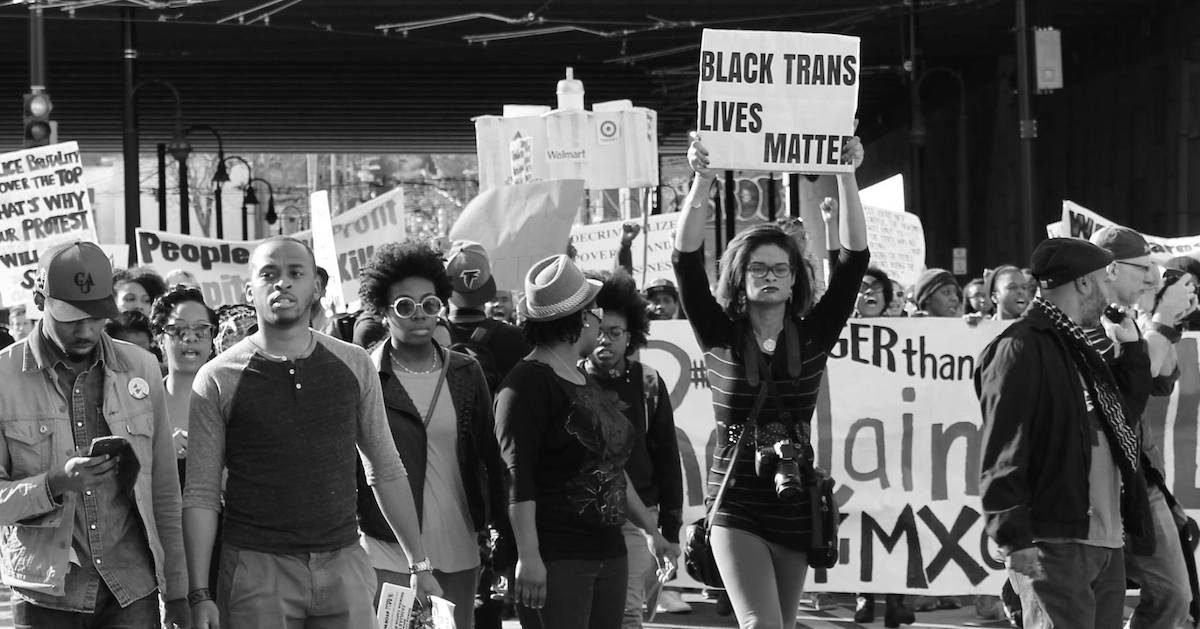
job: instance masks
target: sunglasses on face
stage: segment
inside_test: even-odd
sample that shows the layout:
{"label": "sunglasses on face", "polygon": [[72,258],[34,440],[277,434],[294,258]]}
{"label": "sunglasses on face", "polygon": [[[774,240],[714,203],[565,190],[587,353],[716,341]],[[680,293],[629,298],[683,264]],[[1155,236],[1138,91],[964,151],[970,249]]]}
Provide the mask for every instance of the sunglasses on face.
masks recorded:
{"label": "sunglasses on face", "polygon": [[430,317],[437,316],[441,311],[443,307],[443,303],[441,299],[432,295],[424,298],[419,302],[409,297],[400,297],[393,302],[392,306],[392,310],[397,317],[403,319],[408,319],[414,317],[419,309],[426,316]]}
{"label": "sunglasses on face", "polygon": [[763,279],[770,273],[778,278],[782,278],[790,276],[794,270],[789,263],[781,263],[770,265],[756,262],[750,264],[747,269],[749,274],[753,277],[759,279]]}
{"label": "sunglasses on face", "polygon": [[202,323],[191,326],[179,326],[171,324],[164,327],[163,331],[167,336],[181,341],[184,337],[189,334],[200,341],[211,340],[215,331],[215,326],[208,323]]}

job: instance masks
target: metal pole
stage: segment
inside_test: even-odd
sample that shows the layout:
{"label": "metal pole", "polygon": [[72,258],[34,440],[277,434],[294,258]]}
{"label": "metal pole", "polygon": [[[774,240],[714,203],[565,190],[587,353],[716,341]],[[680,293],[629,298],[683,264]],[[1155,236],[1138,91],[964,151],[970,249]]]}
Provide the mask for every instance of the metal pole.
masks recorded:
{"label": "metal pole", "polygon": [[216,239],[224,239],[223,226],[223,212],[222,183],[216,183],[214,194],[214,205],[216,232]]}
{"label": "metal pole", "polygon": [[133,8],[122,8],[123,87],[123,158],[125,210],[125,239],[129,247],[129,256],[128,265],[133,266],[136,262],[136,231],[140,224],[140,181],[138,157],[139,153],[139,139],[135,101],[134,97],[136,48],[134,39]]}
{"label": "metal pole", "polygon": [[179,199],[180,233],[186,235],[190,234],[190,214],[189,197],[188,174],[188,167],[186,159],[177,159],[178,164],[179,194]]}
{"label": "metal pole", "polygon": [[736,234],[736,226],[738,211],[738,204],[736,196],[736,184],[733,170],[727,170],[724,177],[725,217],[725,234],[724,241],[726,245],[733,239]]}
{"label": "metal pole", "polygon": [[1037,135],[1037,124],[1032,115],[1031,106],[1028,37],[1028,31],[1025,0],[1016,0],[1016,24],[1017,86],[1019,125],[1020,224],[1021,228],[1020,241],[1022,245],[1022,259],[1028,259],[1034,249],[1034,184],[1033,157],[1034,141]]}
{"label": "metal pole", "polygon": [[168,231],[167,225],[168,219],[166,197],[166,158],[167,148],[165,143],[157,143],[158,185],[156,197],[158,202],[158,221],[160,231]]}
{"label": "metal pole", "polygon": [[43,9],[35,8],[30,11],[29,27],[30,57],[30,93],[38,93],[45,91],[46,87],[46,68]]}
{"label": "metal pole", "polygon": [[[909,82],[910,110],[910,129],[920,110],[920,75],[918,43],[918,20],[919,0],[912,0],[909,9],[907,38],[908,52],[907,66]],[[921,147],[909,142],[909,171],[906,181],[908,192],[908,211],[916,214],[925,222],[922,188],[922,158]]]}
{"label": "metal pole", "polygon": [[966,105],[966,94],[965,83],[959,82],[962,89],[960,96],[961,102],[958,123],[958,179],[957,183],[958,229],[958,246],[965,247],[970,251],[971,223],[971,214],[968,207],[969,199],[968,140],[967,142],[968,120]]}

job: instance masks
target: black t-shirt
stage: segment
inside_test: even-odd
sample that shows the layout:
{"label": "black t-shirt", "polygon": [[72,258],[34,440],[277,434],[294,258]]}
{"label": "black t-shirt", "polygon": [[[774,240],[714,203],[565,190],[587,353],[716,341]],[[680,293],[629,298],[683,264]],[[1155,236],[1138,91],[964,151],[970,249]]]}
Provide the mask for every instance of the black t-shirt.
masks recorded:
{"label": "black t-shirt", "polygon": [[575,385],[560,378],[549,366],[533,361],[522,361],[507,375],[496,398],[496,432],[502,458],[510,473],[509,503],[536,502],[536,527],[542,559],[601,559],[625,556],[626,549],[621,530],[626,517],[624,465],[633,447],[633,428],[618,408],[615,395],[601,390],[589,376],[587,385]]}

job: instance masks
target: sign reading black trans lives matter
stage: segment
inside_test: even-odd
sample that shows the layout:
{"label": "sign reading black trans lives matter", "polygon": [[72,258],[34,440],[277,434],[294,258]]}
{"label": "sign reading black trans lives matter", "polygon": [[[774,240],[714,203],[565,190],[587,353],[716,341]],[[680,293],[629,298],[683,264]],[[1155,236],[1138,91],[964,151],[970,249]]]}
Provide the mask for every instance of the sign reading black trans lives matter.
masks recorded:
{"label": "sign reading black trans lives matter", "polygon": [[78,147],[74,141],[21,151],[0,154],[0,300],[7,305],[31,301],[39,254],[50,245],[62,240],[97,241],[88,191],[84,181],[82,164]]}
{"label": "sign reading black trans lives matter", "polygon": [[861,71],[858,37],[826,34],[705,29],[703,33],[698,94],[697,132],[710,154],[710,165],[716,169],[817,173],[850,172],[851,166],[841,164],[842,148],[853,134]]}

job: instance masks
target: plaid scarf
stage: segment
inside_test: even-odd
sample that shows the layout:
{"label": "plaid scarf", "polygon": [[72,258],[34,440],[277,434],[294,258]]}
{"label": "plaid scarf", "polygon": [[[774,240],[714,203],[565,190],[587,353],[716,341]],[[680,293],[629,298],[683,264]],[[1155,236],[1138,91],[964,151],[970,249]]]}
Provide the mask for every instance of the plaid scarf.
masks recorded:
{"label": "plaid scarf", "polygon": [[1072,321],[1058,307],[1039,297],[1034,298],[1031,308],[1042,314],[1053,323],[1057,331],[1063,336],[1071,350],[1072,356],[1094,400],[1103,419],[1104,431],[1114,449],[1122,454],[1116,457],[1126,486],[1136,474],[1139,464],[1140,445],[1137,432],[1126,423],[1123,400],[1107,363],[1088,339],[1083,329]]}

